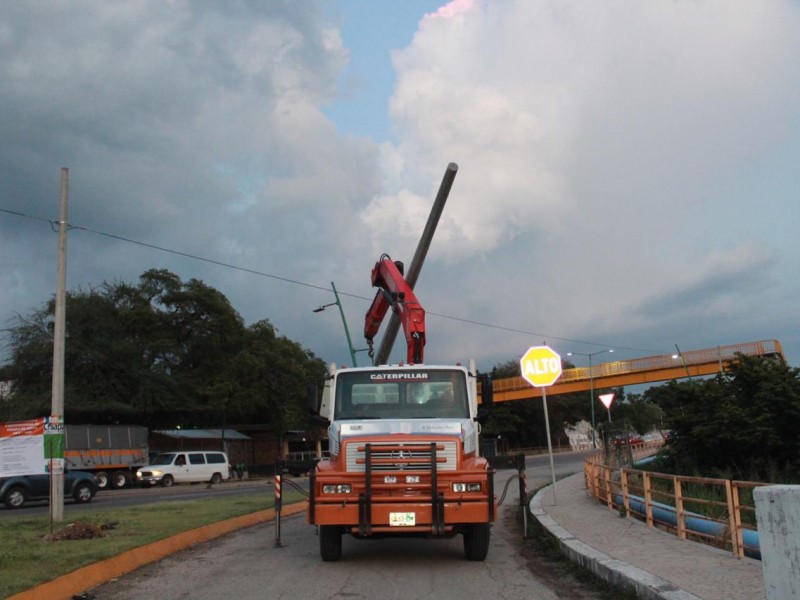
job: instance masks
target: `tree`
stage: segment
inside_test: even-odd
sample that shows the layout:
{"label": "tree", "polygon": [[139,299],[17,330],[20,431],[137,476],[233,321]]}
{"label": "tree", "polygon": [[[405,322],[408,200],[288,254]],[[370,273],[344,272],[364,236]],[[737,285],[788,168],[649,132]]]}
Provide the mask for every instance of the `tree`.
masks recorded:
{"label": "tree", "polygon": [[670,445],[670,458],[674,469],[683,473],[696,471],[708,475],[719,474],[736,478],[772,481],[800,478],[800,370],[788,367],[783,361],[768,357],[751,357],[739,355],[726,372],[704,381],[673,382],[647,391],[646,395],[664,409],[668,426],[674,431],[674,438]]}
{"label": "tree", "polygon": [[[273,423],[276,431],[304,419],[305,383],[313,373],[324,372],[324,364],[293,341],[278,336],[266,319],[246,328],[242,319],[222,293],[193,278],[186,282],[167,270],[150,270],[141,275],[138,285],[105,282],[97,289],[73,291],[67,295],[65,361],[65,417],[68,423],[138,423],[153,427],[203,427],[238,418]],[[3,369],[14,382],[14,394],[6,414],[18,419],[49,414],[51,399],[54,301],[50,301],[27,316],[18,316],[15,325],[5,331],[13,361]]]}
{"label": "tree", "polygon": [[[655,429],[663,429],[664,419],[664,412],[661,407],[650,399],[641,394],[627,394],[623,388],[618,388],[613,391],[615,395],[611,410],[612,422],[609,428],[614,429],[622,427],[634,430],[640,434],[644,434]],[[605,410],[602,406],[600,410]]]}
{"label": "tree", "polygon": [[259,321],[248,328],[246,342],[238,354],[232,360],[228,371],[226,392],[231,400],[230,415],[243,422],[252,421],[270,424],[270,429],[279,435],[291,429],[310,430],[310,415],[306,409],[307,383],[325,378],[326,370],[324,362],[294,342],[282,336],[278,336],[269,321]]}

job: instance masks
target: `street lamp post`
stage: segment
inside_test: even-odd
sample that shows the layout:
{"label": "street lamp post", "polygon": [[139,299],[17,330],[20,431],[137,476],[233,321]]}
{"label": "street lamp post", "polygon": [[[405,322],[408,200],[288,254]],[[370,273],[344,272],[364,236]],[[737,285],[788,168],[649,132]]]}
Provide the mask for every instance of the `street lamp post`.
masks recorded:
{"label": "street lamp post", "polygon": [[357,367],[356,353],[357,351],[353,347],[349,330],[338,293],[333,282],[331,282],[332,291],[334,292],[335,302],[319,306],[311,312],[319,313],[323,311],[327,308],[334,305],[338,306],[343,325],[350,354],[352,362],[354,367]]}
{"label": "street lamp post", "polygon": [[589,363],[590,392],[591,412],[592,440],[593,444],[593,448],[597,448],[595,430],[595,419],[594,396],[594,378],[592,364],[593,357],[607,352],[614,353],[614,349],[607,349],[591,353],[569,352],[566,356],[571,356],[576,355],[588,357]]}

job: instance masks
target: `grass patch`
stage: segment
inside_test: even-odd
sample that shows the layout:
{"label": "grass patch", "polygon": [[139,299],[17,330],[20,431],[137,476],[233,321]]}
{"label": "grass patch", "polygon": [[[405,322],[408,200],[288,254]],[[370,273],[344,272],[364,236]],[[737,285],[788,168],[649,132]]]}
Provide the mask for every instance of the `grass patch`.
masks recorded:
{"label": "grass patch", "polygon": [[[5,598],[85,566],[137,547],[206,525],[235,517],[273,508],[275,497],[258,494],[243,494],[224,498],[164,502],[135,507],[80,512],[68,516],[56,529],[78,521],[95,525],[114,524],[104,537],[76,540],[47,541],[46,536],[51,533],[49,516],[0,518],[0,598]],[[292,491],[284,495],[284,503],[288,504],[305,499],[300,493]]]}

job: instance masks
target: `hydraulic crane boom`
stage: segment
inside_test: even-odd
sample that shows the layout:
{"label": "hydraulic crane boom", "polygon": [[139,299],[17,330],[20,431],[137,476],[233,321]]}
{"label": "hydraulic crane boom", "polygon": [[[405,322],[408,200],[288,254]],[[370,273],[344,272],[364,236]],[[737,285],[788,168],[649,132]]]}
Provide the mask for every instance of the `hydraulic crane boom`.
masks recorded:
{"label": "hydraulic crane boom", "polygon": [[365,317],[364,335],[371,349],[374,337],[377,333],[389,307],[398,317],[403,328],[407,344],[407,363],[412,364],[420,364],[424,362],[425,331],[425,312],[403,274],[403,263],[393,262],[387,254],[383,254],[373,268],[371,276],[373,286],[379,288],[370,308]]}

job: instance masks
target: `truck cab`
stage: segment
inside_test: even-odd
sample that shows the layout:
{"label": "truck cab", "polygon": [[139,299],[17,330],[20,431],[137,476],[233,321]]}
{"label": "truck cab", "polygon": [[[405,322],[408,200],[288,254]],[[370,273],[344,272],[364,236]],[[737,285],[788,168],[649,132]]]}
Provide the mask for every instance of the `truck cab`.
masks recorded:
{"label": "truck cab", "polygon": [[320,406],[320,414],[331,421],[328,429],[330,458],[319,462],[312,474],[308,520],[319,527],[322,560],[337,560],[341,554],[341,536],[346,533],[362,538],[407,535],[446,537],[463,534],[466,557],[471,560],[484,560],[488,551],[491,524],[496,513],[492,470],[485,459],[479,456],[479,433],[476,372],[459,366],[406,365],[388,365],[363,368],[332,369]]}

